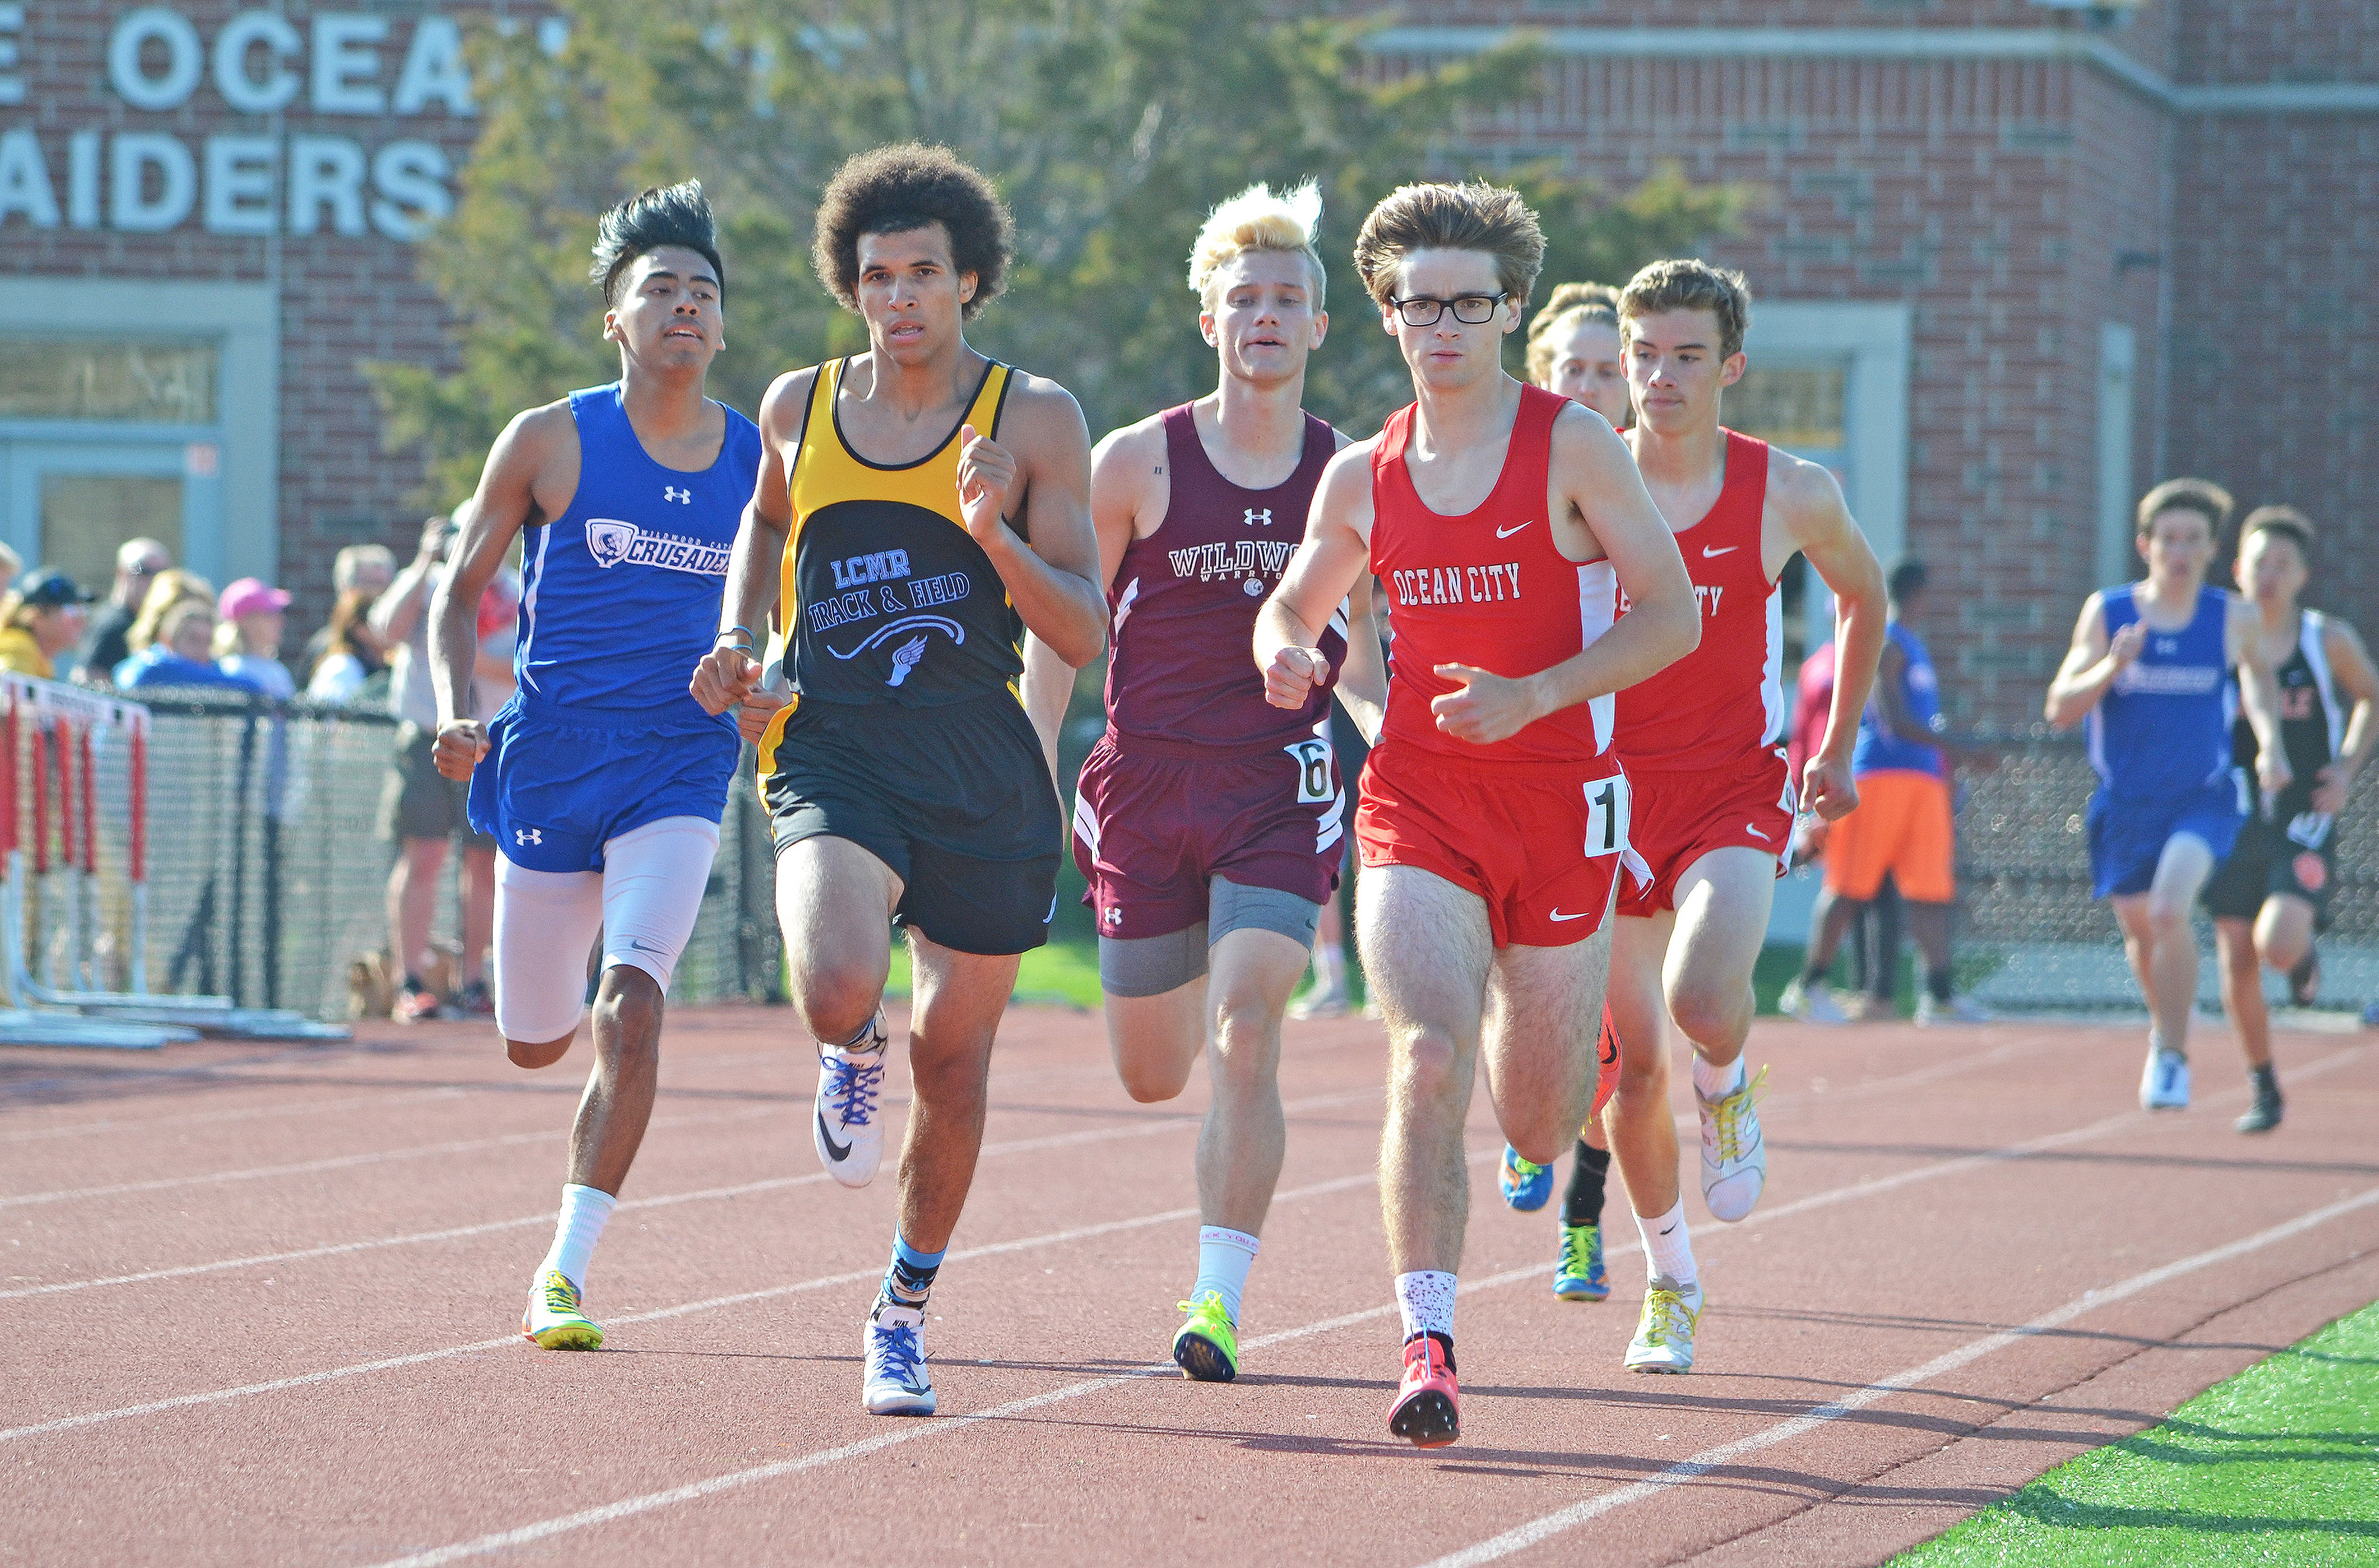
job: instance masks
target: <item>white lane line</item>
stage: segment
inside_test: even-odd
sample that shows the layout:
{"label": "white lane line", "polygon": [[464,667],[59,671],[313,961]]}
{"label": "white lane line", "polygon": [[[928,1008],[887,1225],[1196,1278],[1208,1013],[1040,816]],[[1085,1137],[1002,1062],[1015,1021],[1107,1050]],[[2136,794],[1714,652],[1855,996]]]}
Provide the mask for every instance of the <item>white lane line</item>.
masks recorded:
{"label": "white lane line", "polygon": [[395,1094],[377,1094],[179,1114],[150,1118],[104,1119],[54,1127],[16,1129],[0,1133],[0,1145],[87,1135],[142,1135],[154,1128],[212,1124],[294,1115],[308,1115],[368,1107],[381,1107],[435,1098],[456,1098],[468,1092],[452,1085]]}
{"label": "white lane line", "polygon": [[[0,1430],[0,1441],[49,1435],[126,1418],[224,1403],[241,1398],[317,1385],[372,1372],[399,1369],[520,1345],[516,1334],[259,1382],[65,1417]],[[946,1264],[1059,1245],[1195,1218],[1201,1211],[1194,1205],[1119,1220],[1104,1222],[951,1251]],[[722,1296],[606,1319],[611,1327],[669,1319],[881,1278],[881,1266],[815,1277],[786,1285]],[[1377,1184],[1375,1170],[1277,1192],[1274,1203],[1287,1203]]]}
{"label": "white lane line", "polygon": [[[525,1145],[568,1138],[570,1128],[562,1127],[441,1143],[330,1157],[298,1163],[95,1187],[0,1197],[0,1210],[206,1185],[308,1174],[364,1165]],[[658,1131],[694,1126],[712,1126],[747,1121],[784,1113],[785,1106],[773,1104],[713,1114],[654,1118],[647,1130]]]}
{"label": "white lane line", "polygon": [[[505,1230],[555,1223],[549,1212],[518,1218],[223,1260],[115,1276],[103,1276],[0,1290],[0,1300],[70,1293],[88,1289],[181,1278],[241,1268],[343,1255],[385,1248],[465,1239]],[[1119,1127],[1090,1129],[984,1145],[979,1159],[1175,1131],[1202,1125],[1200,1116],[1179,1116]],[[754,1195],[821,1184],[828,1178],[820,1172],[622,1201],[615,1212],[649,1209]],[[1374,1088],[1311,1097],[1284,1104],[1284,1114],[1298,1115],[1380,1095],[1382,1089]]]}
{"label": "white lane line", "polygon": [[2280,1242],[2379,1201],[2378,1187],[2241,1238],[2140,1273],[2108,1287],[2092,1290],[2018,1327],[1979,1338],[1923,1364],[1871,1382],[1843,1397],[1733,1441],[1709,1448],[1648,1478],[1612,1490],[1425,1564],[1427,1568],[1474,1568],[1533,1547],[1588,1521],[1697,1478],[1756,1452],[1798,1437],[1888,1397],[1926,1382],[2023,1340],[2048,1332],[2089,1312],[2178,1278]]}
{"label": "white lane line", "polygon": [[[384,1562],[376,1568],[427,1568],[500,1551],[868,1454],[905,1442],[960,1431],[980,1422],[1010,1417],[1146,1379],[1177,1372],[1170,1360],[1091,1379],[971,1414],[936,1419],[873,1438],[556,1517]],[[1761,1216],[1777,1220],[1937,1175],[1950,1173],[2150,1120],[2150,1113],[2131,1112],[2083,1128],[1812,1196]],[[2153,1271],[2104,1291],[2094,1291],[2060,1310],[2068,1317],[2295,1234],[2379,1200],[2379,1188],[2197,1257]],[[1944,1357],[1876,1386],[1873,1399],[2065,1321],[2054,1315],[1978,1343]],[[1244,1353],[1389,1317],[1398,1309],[1392,1302],[1241,1342]],[[1464,1295],[1543,1278],[1551,1265],[1530,1265],[1461,1285]],[[2349,1048],[2292,1075],[2297,1080],[2361,1054]],[[1781,1425],[1801,1430],[1830,1405]],[[1472,1153],[1470,1164],[1500,1157],[1500,1150]],[[1639,1242],[1610,1249],[1607,1258],[1641,1249]],[[1854,1409],[1855,1394],[1841,1402],[1837,1415]],[[1679,1472],[1709,1456],[1699,1455],[1676,1467]],[[1659,1478],[1637,1486],[1674,1485]]]}
{"label": "white lane line", "polygon": [[[541,1087],[516,1080],[501,1080],[475,1085],[448,1084],[392,1094],[356,1095],[340,1099],[278,1103],[272,1104],[173,1114],[147,1118],[105,1118],[60,1126],[0,1131],[0,1145],[86,1135],[138,1133],[158,1128],[202,1125],[390,1105],[425,1099],[463,1097],[489,1092],[506,1096]],[[682,1055],[667,1059],[673,1072],[697,1066],[729,1066],[783,1058],[788,1054],[783,1046],[711,1055]],[[213,1088],[275,1087],[273,1080],[227,1070],[204,1080]],[[700,1086],[672,1082],[662,1087],[662,1095],[699,1090]],[[567,1085],[557,1085],[549,1093],[567,1093]],[[172,1079],[181,1075],[168,1073],[150,1076]],[[7,1109],[36,1110],[38,1105]]]}

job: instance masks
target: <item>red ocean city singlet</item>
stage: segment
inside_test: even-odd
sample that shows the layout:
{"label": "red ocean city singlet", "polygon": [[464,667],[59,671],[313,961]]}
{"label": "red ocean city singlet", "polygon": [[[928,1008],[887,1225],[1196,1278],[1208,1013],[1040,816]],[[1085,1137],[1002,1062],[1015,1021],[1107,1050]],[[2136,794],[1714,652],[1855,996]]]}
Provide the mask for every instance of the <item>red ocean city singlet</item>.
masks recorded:
{"label": "red ocean city singlet", "polygon": [[[1781,686],[1782,610],[1781,586],[1765,576],[1761,534],[1769,452],[1768,443],[1729,430],[1726,439],[1724,478],[1721,494],[1702,519],[1674,535],[1701,609],[1701,641],[1694,651],[1617,694],[1618,751],[1632,771],[1670,773],[1721,769],[1737,763],[1747,753],[1777,744],[1787,716]],[[1628,608],[1623,594],[1616,601],[1621,615]]]}
{"label": "red ocean city singlet", "polygon": [[1535,674],[1582,652],[1614,622],[1616,574],[1607,559],[1580,564],[1561,555],[1547,519],[1552,428],[1569,400],[1524,384],[1502,472],[1485,502],[1460,517],[1437,514],[1420,501],[1405,461],[1417,405],[1407,405],[1388,418],[1373,458],[1371,563],[1388,595],[1393,622],[1392,677],[1382,742],[1464,760],[1579,763],[1597,758],[1610,746],[1613,698],[1601,695],[1537,720],[1509,738],[1483,746],[1457,740],[1438,730],[1430,702],[1455,685],[1434,670],[1440,663],[1462,663],[1515,680]]}
{"label": "red ocean city singlet", "polygon": [[[1303,537],[1313,493],[1336,444],[1331,425],[1307,414],[1303,456],[1289,479],[1266,490],[1247,489],[1224,478],[1205,453],[1189,404],[1164,412],[1170,493],[1164,520],[1153,535],[1129,541],[1108,592],[1113,645],[1105,691],[1110,730],[1125,738],[1263,753],[1310,738],[1331,701],[1329,680],[1315,688],[1300,710],[1271,706],[1250,653],[1257,613]],[[1321,642],[1334,681],[1345,650],[1345,622],[1334,615]]]}

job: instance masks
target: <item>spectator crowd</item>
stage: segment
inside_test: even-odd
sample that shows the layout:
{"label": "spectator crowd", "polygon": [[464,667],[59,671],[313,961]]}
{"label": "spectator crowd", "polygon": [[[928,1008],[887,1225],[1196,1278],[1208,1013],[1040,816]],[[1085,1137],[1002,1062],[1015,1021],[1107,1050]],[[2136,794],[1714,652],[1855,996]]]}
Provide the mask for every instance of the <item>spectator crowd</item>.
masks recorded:
{"label": "spectator crowd", "polygon": [[[386,546],[361,543],[340,549],[333,563],[334,603],[326,623],[287,661],[283,655],[290,593],[259,578],[244,576],[220,590],[193,572],[175,566],[167,545],[149,537],[128,539],[117,552],[114,580],[104,599],[54,567],[24,573],[20,558],[0,544],[0,669],[151,696],[169,690],[383,712],[398,720],[379,807],[379,833],[393,857],[387,899],[391,1009],[400,1020],[491,1013],[485,969],[492,919],[494,841],[468,828],[463,788],[441,778],[429,760],[437,723],[429,674],[428,602],[459,529],[442,515],[426,522],[414,560],[403,568]],[[488,590],[480,608],[472,707],[484,720],[510,698],[521,592],[518,576],[506,573]],[[460,952],[441,962],[431,932],[439,881],[459,839]]]}

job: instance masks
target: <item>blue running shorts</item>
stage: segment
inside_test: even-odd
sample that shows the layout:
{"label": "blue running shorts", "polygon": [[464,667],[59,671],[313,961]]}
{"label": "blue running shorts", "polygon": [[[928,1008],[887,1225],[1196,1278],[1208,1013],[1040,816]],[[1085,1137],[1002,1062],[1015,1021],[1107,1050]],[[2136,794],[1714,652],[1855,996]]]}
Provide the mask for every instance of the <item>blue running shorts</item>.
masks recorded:
{"label": "blue running shorts", "polygon": [[707,716],[689,699],[657,709],[610,710],[560,706],[517,693],[488,725],[490,749],[472,773],[467,814],[475,830],[494,836],[500,853],[518,866],[543,872],[600,871],[606,841],[666,816],[693,816],[719,824],[739,754],[739,738],[731,718]]}
{"label": "blue running shorts", "polygon": [[2210,783],[2197,792],[2176,798],[2116,798],[2101,787],[2088,802],[2085,824],[2095,897],[2102,899],[2148,892],[2167,841],[2177,834],[2190,833],[2205,842],[2217,864],[2231,853],[2247,816],[2241,801],[2247,788],[2234,772]]}

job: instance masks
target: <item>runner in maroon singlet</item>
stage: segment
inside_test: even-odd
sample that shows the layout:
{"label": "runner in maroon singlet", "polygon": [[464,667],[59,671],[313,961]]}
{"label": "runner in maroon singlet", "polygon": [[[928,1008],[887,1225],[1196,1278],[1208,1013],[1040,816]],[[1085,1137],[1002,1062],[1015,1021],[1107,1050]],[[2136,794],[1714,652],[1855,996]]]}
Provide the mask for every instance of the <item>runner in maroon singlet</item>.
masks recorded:
{"label": "runner in maroon singlet", "polygon": [[[1202,300],[1201,329],[1221,363],[1216,392],[1110,434],[1093,455],[1092,503],[1112,619],[1105,732],[1082,768],[1074,814],[1074,852],[1097,918],[1105,1012],[1118,1075],[1134,1100],[1154,1103],[1179,1095],[1202,1050],[1209,1051],[1212,1102],[1197,1153],[1202,1215],[1198,1271],[1172,1352],[1187,1377],[1210,1381],[1235,1378],[1240,1299],[1282,1164],[1285,1132],[1276,1079],[1282,1016],[1303,969],[1342,855],[1342,786],[1329,743],[1315,729],[1329,708],[1327,681],[1290,712],[1271,706],[1246,656],[1258,609],[1302,536],[1314,487],[1343,438],[1300,407],[1307,359],[1325,335],[1324,273],[1310,239],[1321,199],[1312,184],[1283,197],[1259,184],[1218,207],[1197,238],[1189,280]],[[1350,675],[1373,730],[1384,679],[1369,629],[1354,642],[1373,654]],[[1347,645],[1343,610],[1322,644],[1334,669]],[[1030,687],[1033,703],[1071,683],[1063,669]]]}
{"label": "runner in maroon singlet", "polygon": [[[1325,473],[1304,542],[1259,622],[1253,649],[1274,704],[1300,711],[1331,671],[1318,632],[1368,566],[1384,584],[1396,633],[1386,724],[1361,780],[1358,936],[1393,1043],[1380,1186],[1406,1341],[1391,1432],[1428,1447],[1458,1434],[1451,1325],[1469,1188],[1463,1129],[1480,1054],[1504,1136],[1528,1158],[1547,1164],[1566,1145],[1598,1096],[1594,1043],[1607,965],[1612,880],[1627,851],[1628,784],[1610,749],[1613,694],[1691,650],[1698,632],[1692,591],[1672,538],[1623,444],[1601,417],[1503,373],[1500,340],[1516,328],[1545,245],[1536,217],[1515,192],[1481,185],[1402,187],[1366,219],[1356,262],[1411,371],[1417,398],[1374,439],[1343,452]],[[1614,627],[1614,585],[1634,605]]]}

